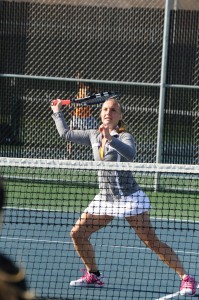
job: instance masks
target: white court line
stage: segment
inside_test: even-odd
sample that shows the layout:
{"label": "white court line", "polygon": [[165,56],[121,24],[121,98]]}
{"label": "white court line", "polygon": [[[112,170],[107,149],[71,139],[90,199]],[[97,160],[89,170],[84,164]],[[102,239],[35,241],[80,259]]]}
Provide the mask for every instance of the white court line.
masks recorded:
{"label": "white court line", "polygon": [[[33,242],[40,243],[38,242],[45,243],[50,243],[65,244],[69,244],[73,245],[73,243],[72,242],[60,241],[56,240],[38,239],[25,238],[15,237],[1,236],[0,239],[5,240],[22,241]],[[99,244],[98,246],[104,247],[115,248],[135,249],[139,250],[147,251],[152,251],[148,248],[144,247],[124,246],[120,245],[118,247],[117,245]],[[197,254],[199,254],[198,252]]]}
{"label": "white court line", "polygon": [[[12,237],[6,236],[0,236],[0,239],[5,240],[11,240],[33,242],[40,243],[38,242],[45,243],[50,243],[65,244],[69,244],[73,245],[73,243],[72,242],[53,240],[42,239],[28,238]],[[116,248],[133,249],[141,251],[151,251],[149,248],[145,247],[132,246],[114,245],[102,244],[98,244],[98,246],[103,247]],[[176,250],[175,251],[176,253],[180,253],[194,255],[199,255],[199,252],[190,251]]]}
{"label": "white court line", "polygon": [[55,240],[39,239],[24,238],[20,238],[16,237],[16,238],[13,237],[1,236],[0,239],[9,240],[25,241],[32,242],[40,243],[38,242],[46,243],[50,243],[65,244],[73,244],[72,242],[60,241]]}
{"label": "white court line", "polygon": [[180,293],[180,291],[176,292],[172,294],[167,295],[160,298],[154,300],[162,300],[171,299],[179,295]]}
{"label": "white court line", "polygon": [[[180,291],[178,291],[172,294],[169,294],[160,298],[154,299],[156,300],[160,300],[173,299],[173,298],[178,296],[179,294],[180,296]],[[197,285],[197,290],[199,287],[199,285]]]}

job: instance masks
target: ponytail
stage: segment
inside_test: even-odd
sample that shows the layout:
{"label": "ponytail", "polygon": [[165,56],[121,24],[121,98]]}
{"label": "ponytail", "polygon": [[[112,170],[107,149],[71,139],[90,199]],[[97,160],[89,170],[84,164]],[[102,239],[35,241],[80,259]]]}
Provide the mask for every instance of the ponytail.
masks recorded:
{"label": "ponytail", "polygon": [[120,120],[118,123],[117,132],[120,133],[127,131],[126,126],[123,120]]}

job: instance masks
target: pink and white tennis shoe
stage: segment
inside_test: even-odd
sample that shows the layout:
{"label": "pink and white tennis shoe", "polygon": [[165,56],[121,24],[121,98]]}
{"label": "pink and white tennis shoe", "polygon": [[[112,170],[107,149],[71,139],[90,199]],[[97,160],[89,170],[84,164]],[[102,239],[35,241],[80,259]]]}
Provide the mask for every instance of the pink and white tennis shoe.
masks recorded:
{"label": "pink and white tennis shoe", "polygon": [[85,271],[85,275],[76,280],[70,282],[70,286],[83,287],[101,287],[105,284],[104,283],[101,279],[101,277],[99,277],[93,274],[88,272],[89,271]]}
{"label": "pink and white tennis shoe", "polygon": [[180,291],[180,295],[187,295],[192,296],[190,295],[195,295],[197,286],[197,283],[194,278],[188,275],[186,275],[183,279],[181,284]]}

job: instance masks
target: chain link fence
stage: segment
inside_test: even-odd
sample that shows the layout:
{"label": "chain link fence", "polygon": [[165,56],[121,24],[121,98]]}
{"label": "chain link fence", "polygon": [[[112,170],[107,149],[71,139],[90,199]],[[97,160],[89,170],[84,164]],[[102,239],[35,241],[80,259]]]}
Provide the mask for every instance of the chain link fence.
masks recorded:
{"label": "chain link fence", "polygon": [[[114,90],[121,95],[120,100],[124,108],[124,116],[129,130],[134,134],[137,146],[137,162],[157,162],[159,106],[165,23],[165,1],[138,1],[66,0],[37,0],[33,1],[1,1],[0,20],[1,43],[0,64],[1,71],[0,84],[0,156],[43,158],[74,159],[92,159],[91,151],[84,146],[71,146],[60,140],[51,117],[51,111],[48,100],[59,98],[77,97],[79,89],[78,75],[90,90],[96,92]],[[191,0],[188,7],[186,1],[181,1],[178,8],[178,1],[171,1],[166,78],[166,83],[161,150],[161,161],[167,163],[178,163],[197,164],[199,159],[198,149],[199,125],[199,97],[197,88],[199,75],[199,58],[198,33],[199,12],[196,2]],[[92,107],[92,115],[99,121],[100,104]],[[68,123],[70,123],[71,115],[67,106],[64,111]]]}

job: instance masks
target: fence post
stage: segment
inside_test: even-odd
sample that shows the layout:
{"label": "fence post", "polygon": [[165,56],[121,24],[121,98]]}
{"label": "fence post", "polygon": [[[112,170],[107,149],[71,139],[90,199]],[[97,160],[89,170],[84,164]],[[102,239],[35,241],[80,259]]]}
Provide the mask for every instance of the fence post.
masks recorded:
{"label": "fence post", "polygon": [[[166,84],[167,66],[168,46],[169,42],[169,38],[170,18],[171,4],[171,0],[165,0],[165,10],[164,25],[163,40],[162,53],[161,74],[160,88],[159,101],[159,106],[158,127],[157,141],[156,158],[156,163],[161,163],[162,161],[162,143],[163,139],[164,119],[164,114],[165,98]],[[155,190],[159,189],[158,188],[159,179],[159,175],[160,174],[156,173],[155,178]]]}

